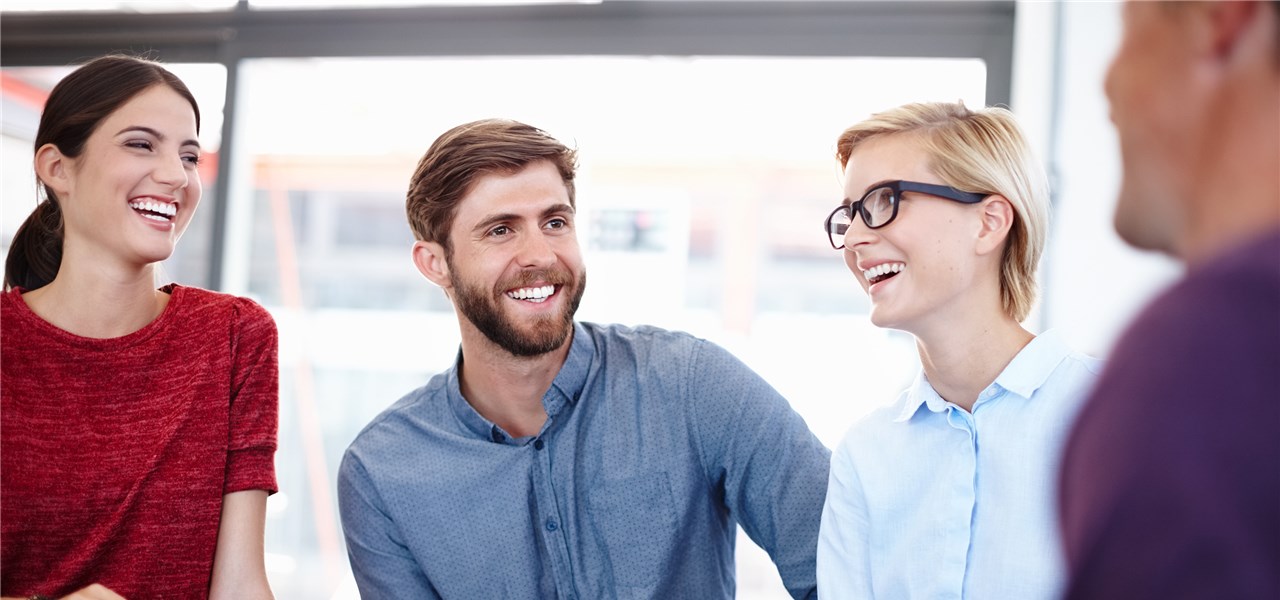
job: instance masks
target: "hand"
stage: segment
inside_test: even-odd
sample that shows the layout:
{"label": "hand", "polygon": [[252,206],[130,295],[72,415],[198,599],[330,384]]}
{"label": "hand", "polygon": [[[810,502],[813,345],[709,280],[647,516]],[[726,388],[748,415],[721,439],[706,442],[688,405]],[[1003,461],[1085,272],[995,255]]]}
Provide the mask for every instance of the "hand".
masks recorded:
{"label": "hand", "polygon": [[100,584],[95,583],[66,596],[61,600],[126,600],[111,590]]}

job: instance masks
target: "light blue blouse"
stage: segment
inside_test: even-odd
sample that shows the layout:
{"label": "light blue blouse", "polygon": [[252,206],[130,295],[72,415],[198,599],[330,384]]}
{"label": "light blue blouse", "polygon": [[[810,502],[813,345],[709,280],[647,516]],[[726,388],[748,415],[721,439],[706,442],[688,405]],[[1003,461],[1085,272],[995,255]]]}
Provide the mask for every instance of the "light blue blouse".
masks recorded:
{"label": "light blue blouse", "polygon": [[1064,581],[1064,566],[1055,514],[1055,481],[1062,445],[1076,413],[1102,366],[1099,360],[1074,352],[1051,330],[1033,339],[979,396],[970,413],[940,397],[922,374],[893,404],[877,410],[853,426],[834,453],[820,531],[817,564],[818,592],[823,600],[846,598],[1011,599],[1027,600],[1056,598]]}

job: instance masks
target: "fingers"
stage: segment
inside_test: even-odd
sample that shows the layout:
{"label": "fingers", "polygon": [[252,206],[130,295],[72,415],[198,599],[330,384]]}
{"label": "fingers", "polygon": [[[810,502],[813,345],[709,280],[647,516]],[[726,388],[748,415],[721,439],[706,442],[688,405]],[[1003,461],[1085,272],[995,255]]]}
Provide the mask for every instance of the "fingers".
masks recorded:
{"label": "fingers", "polygon": [[64,597],[63,600],[126,600],[111,590],[100,584],[95,583]]}

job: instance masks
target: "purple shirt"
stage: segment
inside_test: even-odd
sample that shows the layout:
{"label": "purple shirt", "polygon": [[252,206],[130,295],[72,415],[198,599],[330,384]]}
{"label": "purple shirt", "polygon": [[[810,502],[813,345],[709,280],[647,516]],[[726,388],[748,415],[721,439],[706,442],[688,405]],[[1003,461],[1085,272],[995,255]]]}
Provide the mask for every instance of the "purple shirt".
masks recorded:
{"label": "purple shirt", "polygon": [[1280,599],[1280,347],[1280,230],[1247,242],[1194,269],[1144,311],[1117,344],[1071,436],[1062,467],[1060,505],[1070,578],[1066,599],[1138,599],[1151,598]]}

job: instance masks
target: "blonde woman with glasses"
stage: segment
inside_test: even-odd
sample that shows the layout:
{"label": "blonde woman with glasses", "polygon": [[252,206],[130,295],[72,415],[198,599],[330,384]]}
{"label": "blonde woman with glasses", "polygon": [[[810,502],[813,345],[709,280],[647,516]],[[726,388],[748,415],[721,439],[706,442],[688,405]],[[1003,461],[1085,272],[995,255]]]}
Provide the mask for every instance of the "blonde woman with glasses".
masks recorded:
{"label": "blonde woman with glasses", "polygon": [[876,326],[906,331],[915,337],[922,367],[917,379],[893,402],[855,424],[834,453],[820,532],[817,564],[821,598],[1053,598],[1060,590],[1064,574],[1055,520],[1053,485],[1061,443],[1083,395],[1100,370],[1100,362],[1071,350],[1052,330],[1036,336],[1023,326],[1036,296],[1035,274],[1047,230],[1048,193],[1044,175],[1010,112],[997,108],[972,111],[959,104],[909,104],[878,114],[846,130],[837,141],[837,157],[844,170],[844,201],[826,218],[825,231],[870,300],[870,319]]}

